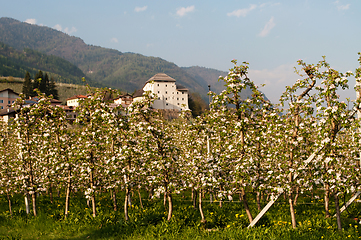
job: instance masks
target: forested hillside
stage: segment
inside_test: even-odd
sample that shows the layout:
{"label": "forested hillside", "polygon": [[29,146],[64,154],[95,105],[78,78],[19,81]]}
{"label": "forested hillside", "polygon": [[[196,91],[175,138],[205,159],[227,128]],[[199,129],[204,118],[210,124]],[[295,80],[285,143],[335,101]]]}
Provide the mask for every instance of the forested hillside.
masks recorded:
{"label": "forested hillside", "polygon": [[78,84],[82,83],[82,79],[85,75],[79,68],[67,61],[59,57],[51,55],[47,55],[31,49],[26,48],[22,51],[17,50],[4,43],[0,42],[0,76],[10,76],[23,78],[27,70],[33,77],[39,69],[46,72],[59,82],[74,83]]}
{"label": "forested hillside", "polygon": [[163,72],[176,79],[178,83],[183,85],[193,91],[197,92],[206,97],[206,90],[200,85],[182,69],[176,65],[159,58],[151,57],[147,57],[139,54],[129,53],[124,54],[116,50],[109,49],[85,44],[83,40],[79,38],[70,36],[66,34],[48,27],[33,25],[22,22],[9,18],[0,18],[0,41],[1,41],[19,50],[23,50],[25,48],[29,48],[37,50],[49,55],[54,55],[65,59],[79,67],[85,73],[88,78],[101,83],[107,86],[117,88],[131,92],[142,87],[145,82],[152,76],[159,72]]}
{"label": "forested hillside", "polygon": [[[22,57],[21,52],[27,55],[38,56],[43,61],[36,61],[48,64],[48,62],[61,61],[54,58],[46,59],[44,54],[51,56],[56,56],[64,59],[77,66],[81,71],[69,67],[69,75],[76,76],[77,80],[82,71],[85,75],[87,80],[109,87],[115,88],[132,93],[136,90],[142,88],[145,82],[154,75],[161,72],[166,74],[176,79],[177,83],[187,87],[190,91],[199,93],[204,100],[208,101],[208,85],[212,85],[212,91],[219,92],[223,90],[222,84],[217,82],[219,75],[226,75],[226,73],[221,71],[199,67],[181,68],[175,64],[160,58],[154,57],[148,57],[140,54],[130,53],[125,53],[115,50],[86,44],[82,39],[64,33],[48,27],[28,24],[11,18],[0,18],[0,42],[3,42],[20,51],[17,55]],[[6,73],[11,73],[12,69],[9,65],[16,69],[20,68],[24,71],[28,70],[29,66],[33,67],[35,61],[31,62],[33,65],[16,65],[17,61],[12,60],[9,56],[5,56],[4,62],[8,61],[10,64],[0,63],[8,68]],[[32,50],[41,51],[42,55]],[[37,70],[45,70],[38,67]],[[64,81],[60,77],[59,81]]]}

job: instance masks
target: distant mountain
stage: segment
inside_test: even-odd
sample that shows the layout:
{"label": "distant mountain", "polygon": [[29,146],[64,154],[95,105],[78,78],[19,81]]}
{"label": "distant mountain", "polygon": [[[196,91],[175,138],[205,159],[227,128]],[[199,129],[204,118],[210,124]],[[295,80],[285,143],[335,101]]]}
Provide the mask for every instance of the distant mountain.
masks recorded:
{"label": "distant mountain", "polygon": [[107,86],[131,92],[142,87],[148,79],[157,73],[163,72],[176,79],[178,83],[183,85],[192,91],[199,92],[202,96],[206,96],[206,90],[182,69],[176,65],[160,58],[148,57],[139,54],[129,53],[122,53],[116,50],[99,47],[85,44],[83,40],[66,34],[48,27],[33,25],[15,20],[10,18],[0,18],[0,41],[5,43],[16,49],[21,50],[25,48],[33,49],[49,55],[57,56],[65,59],[79,67],[89,79]]}
{"label": "distant mountain", "polygon": [[[219,77],[224,77],[228,75],[228,72],[213,69],[202,67],[196,66],[192,66],[194,67],[184,67],[183,69],[199,83],[204,87],[208,87],[209,84],[212,91],[218,94],[222,92],[225,88],[224,83],[224,81],[218,81]],[[251,96],[252,95],[252,91],[248,88],[241,92],[241,98],[245,99]]]}
{"label": "distant mountain", "polygon": [[31,49],[26,48],[22,51],[17,50],[4,43],[0,42],[0,76],[10,76],[23,78],[27,70],[33,78],[36,73],[40,70],[47,73],[57,81],[71,83],[80,84],[82,83],[82,79],[85,75],[80,69],[71,63],[59,57],[51,55],[47,55]]}
{"label": "distant mountain", "polygon": [[[83,40],[48,27],[28,24],[11,18],[0,18],[0,41],[20,51],[28,52],[32,49],[40,52],[49,56],[55,56],[65,59],[79,68],[85,75],[87,80],[109,87],[115,88],[132,93],[136,90],[142,88],[145,83],[149,78],[158,73],[164,73],[176,79],[177,83],[187,87],[190,91],[199,93],[204,100],[208,101],[208,85],[211,85],[212,90],[218,93],[223,90],[223,85],[218,80],[219,75],[225,76],[228,73],[217,70],[199,67],[180,68],[175,64],[160,58],[154,57],[147,57],[141,54],[129,53],[123,53],[119,51],[85,44]],[[77,78],[81,79],[80,74],[73,75]],[[9,55],[8,60],[12,61]]]}

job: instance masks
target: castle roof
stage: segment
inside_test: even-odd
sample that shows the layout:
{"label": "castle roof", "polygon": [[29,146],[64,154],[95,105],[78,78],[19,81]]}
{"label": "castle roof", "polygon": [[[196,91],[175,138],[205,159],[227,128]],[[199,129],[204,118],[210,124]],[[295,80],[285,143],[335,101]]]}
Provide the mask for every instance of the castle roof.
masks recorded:
{"label": "castle roof", "polygon": [[156,74],[147,81],[146,83],[151,81],[158,82],[175,82],[177,81],[173,78],[164,73],[160,73]]}

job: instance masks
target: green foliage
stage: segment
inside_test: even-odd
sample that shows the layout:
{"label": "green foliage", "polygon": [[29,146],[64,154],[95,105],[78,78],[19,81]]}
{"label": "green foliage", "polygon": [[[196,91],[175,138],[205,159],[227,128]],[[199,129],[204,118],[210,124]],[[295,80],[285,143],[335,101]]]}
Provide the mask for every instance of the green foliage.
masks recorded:
{"label": "green foliage", "polygon": [[26,48],[22,51],[17,50],[4,43],[0,42],[0,76],[6,76],[23,77],[26,73],[27,70],[31,75],[35,75],[39,69],[49,73],[56,76],[60,81],[71,83],[76,83],[80,84],[82,79],[85,75],[81,70],[74,65],[67,61],[59,57],[52,55],[47,55],[31,49]]}
{"label": "green foliage", "polygon": [[55,84],[53,77],[50,83],[48,75],[46,72],[44,77],[42,70],[39,70],[41,71],[37,72],[33,81],[31,80],[29,72],[27,72],[24,79],[23,88],[23,94],[24,94],[26,98],[33,97],[37,96],[39,94],[34,90],[36,89],[47,96],[48,96],[52,95],[54,99],[58,99],[59,98],[58,91]]}
{"label": "green foliage", "polygon": [[24,80],[22,92],[25,96],[27,98],[31,97],[33,93],[33,87],[31,79],[31,77],[28,71],[27,70]]}
{"label": "green foliage", "polygon": [[189,94],[188,103],[189,107],[192,112],[191,112],[193,117],[195,117],[199,116],[203,113],[204,113],[206,109],[209,109],[209,107],[206,103],[201,97],[200,94],[196,93],[191,93]]}

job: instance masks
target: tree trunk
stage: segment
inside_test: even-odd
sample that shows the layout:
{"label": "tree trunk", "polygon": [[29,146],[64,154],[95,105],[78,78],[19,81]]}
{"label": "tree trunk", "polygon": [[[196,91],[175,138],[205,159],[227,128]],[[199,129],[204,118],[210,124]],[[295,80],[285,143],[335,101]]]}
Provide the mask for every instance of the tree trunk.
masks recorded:
{"label": "tree trunk", "polygon": [[260,191],[257,191],[256,196],[257,207],[258,211],[261,211],[260,194],[261,196]]}
{"label": "tree trunk", "polygon": [[12,216],[12,205],[10,195],[8,191],[7,192],[7,196],[9,208],[10,215]]}
{"label": "tree trunk", "polygon": [[124,211],[125,221],[128,221],[129,220],[128,209],[128,203],[129,193],[129,189],[130,188],[126,187],[125,196],[124,207]]}
{"label": "tree trunk", "polygon": [[324,198],[325,210],[326,218],[329,218],[331,216],[329,212],[329,193],[330,195],[329,186],[327,182],[325,185],[325,194]]}
{"label": "tree trunk", "polygon": [[153,195],[153,188],[150,188],[149,192],[148,190],[148,199],[152,199]]}
{"label": "tree trunk", "polygon": [[194,209],[198,208],[197,207],[196,205],[197,205],[196,201],[197,203],[197,192],[193,187],[192,189],[192,201]]}
{"label": "tree trunk", "polygon": [[29,195],[27,191],[25,195],[25,199],[26,213],[29,214],[30,212],[29,199]]}
{"label": "tree trunk", "polygon": [[297,204],[297,202],[299,195],[299,191],[300,187],[298,185],[296,188],[296,194],[294,200],[294,206],[298,205]]}
{"label": "tree trunk", "polygon": [[202,192],[200,188],[199,190],[199,209],[201,216],[201,222],[204,223],[206,222],[203,211],[202,206]]}
{"label": "tree trunk", "polygon": [[129,188],[128,201],[128,206],[131,207],[132,205],[132,197],[131,193],[132,193]]}
{"label": "tree trunk", "polygon": [[[92,192],[91,198],[92,206],[93,217],[96,217],[96,207],[95,196],[95,192]],[[93,170],[91,167],[90,174],[90,186],[93,191],[94,189],[94,181]]]}
{"label": "tree trunk", "polygon": [[248,203],[246,196],[246,193],[244,188],[242,188],[241,193],[241,197],[246,213],[250,223],[253,221],[253,218],[249,208]]}
{"label": "tree trunk", "polygon": [[115,190],[111,189],[111,195],[113,203],[113,210],[116,211],[117,211],[117,206],[116,193],[115,189],[113,189]]}
{"label": "tree trunk", "polygon": [[288,199],[290,207],[290,211],[292,226],[295,229],[297,226],[295,214],[293,200],[292,194],[292,190],[290,190],[290,193],[288,195]]}
{"label": "tree trunk", "polygon": [[342,229],[341,220],[341,215],[339,203],[339,199],[337,193],[334,194],[335,202],[336,214],[337,222],[337,226],[339,231],[343,230]]}
{"label": "tree trunk", "polygon": [[168,203],[168,215],[167,219],[169,222],[172,216],[173,207],[172,196],[170,193],[167,193]]}
{"label": "tree trunk", "polygon": [[166,207],[167,198],[167,194],[165,191],[163,197],[163,203],[165,209]]}
{"label": "tree trunk", "polygon": [[71,184],[71,168],[69,168],[68,171],[67,187],[66,190],[65,207],[65,217],[69,216],[68,215],[70,202]]}
{"label": "tree trunk", "polygon": [[141,194],[139,187],[138,189],[138,193],[139,197],[140,205],[143,210],[144,207],[143,206]]}
{"label": "tree trunk", "polygon": [[53,203],[53,194],[52,187],[52,183],[50,183],[49,188],[49,192],[50,202]]}
{"label": "tree trunk", "polygon": [[34,190],[32,194],[31,193],[32,197],[32,201],[33,211],[34,216],[37,216],[36,203],[36,193]]}

